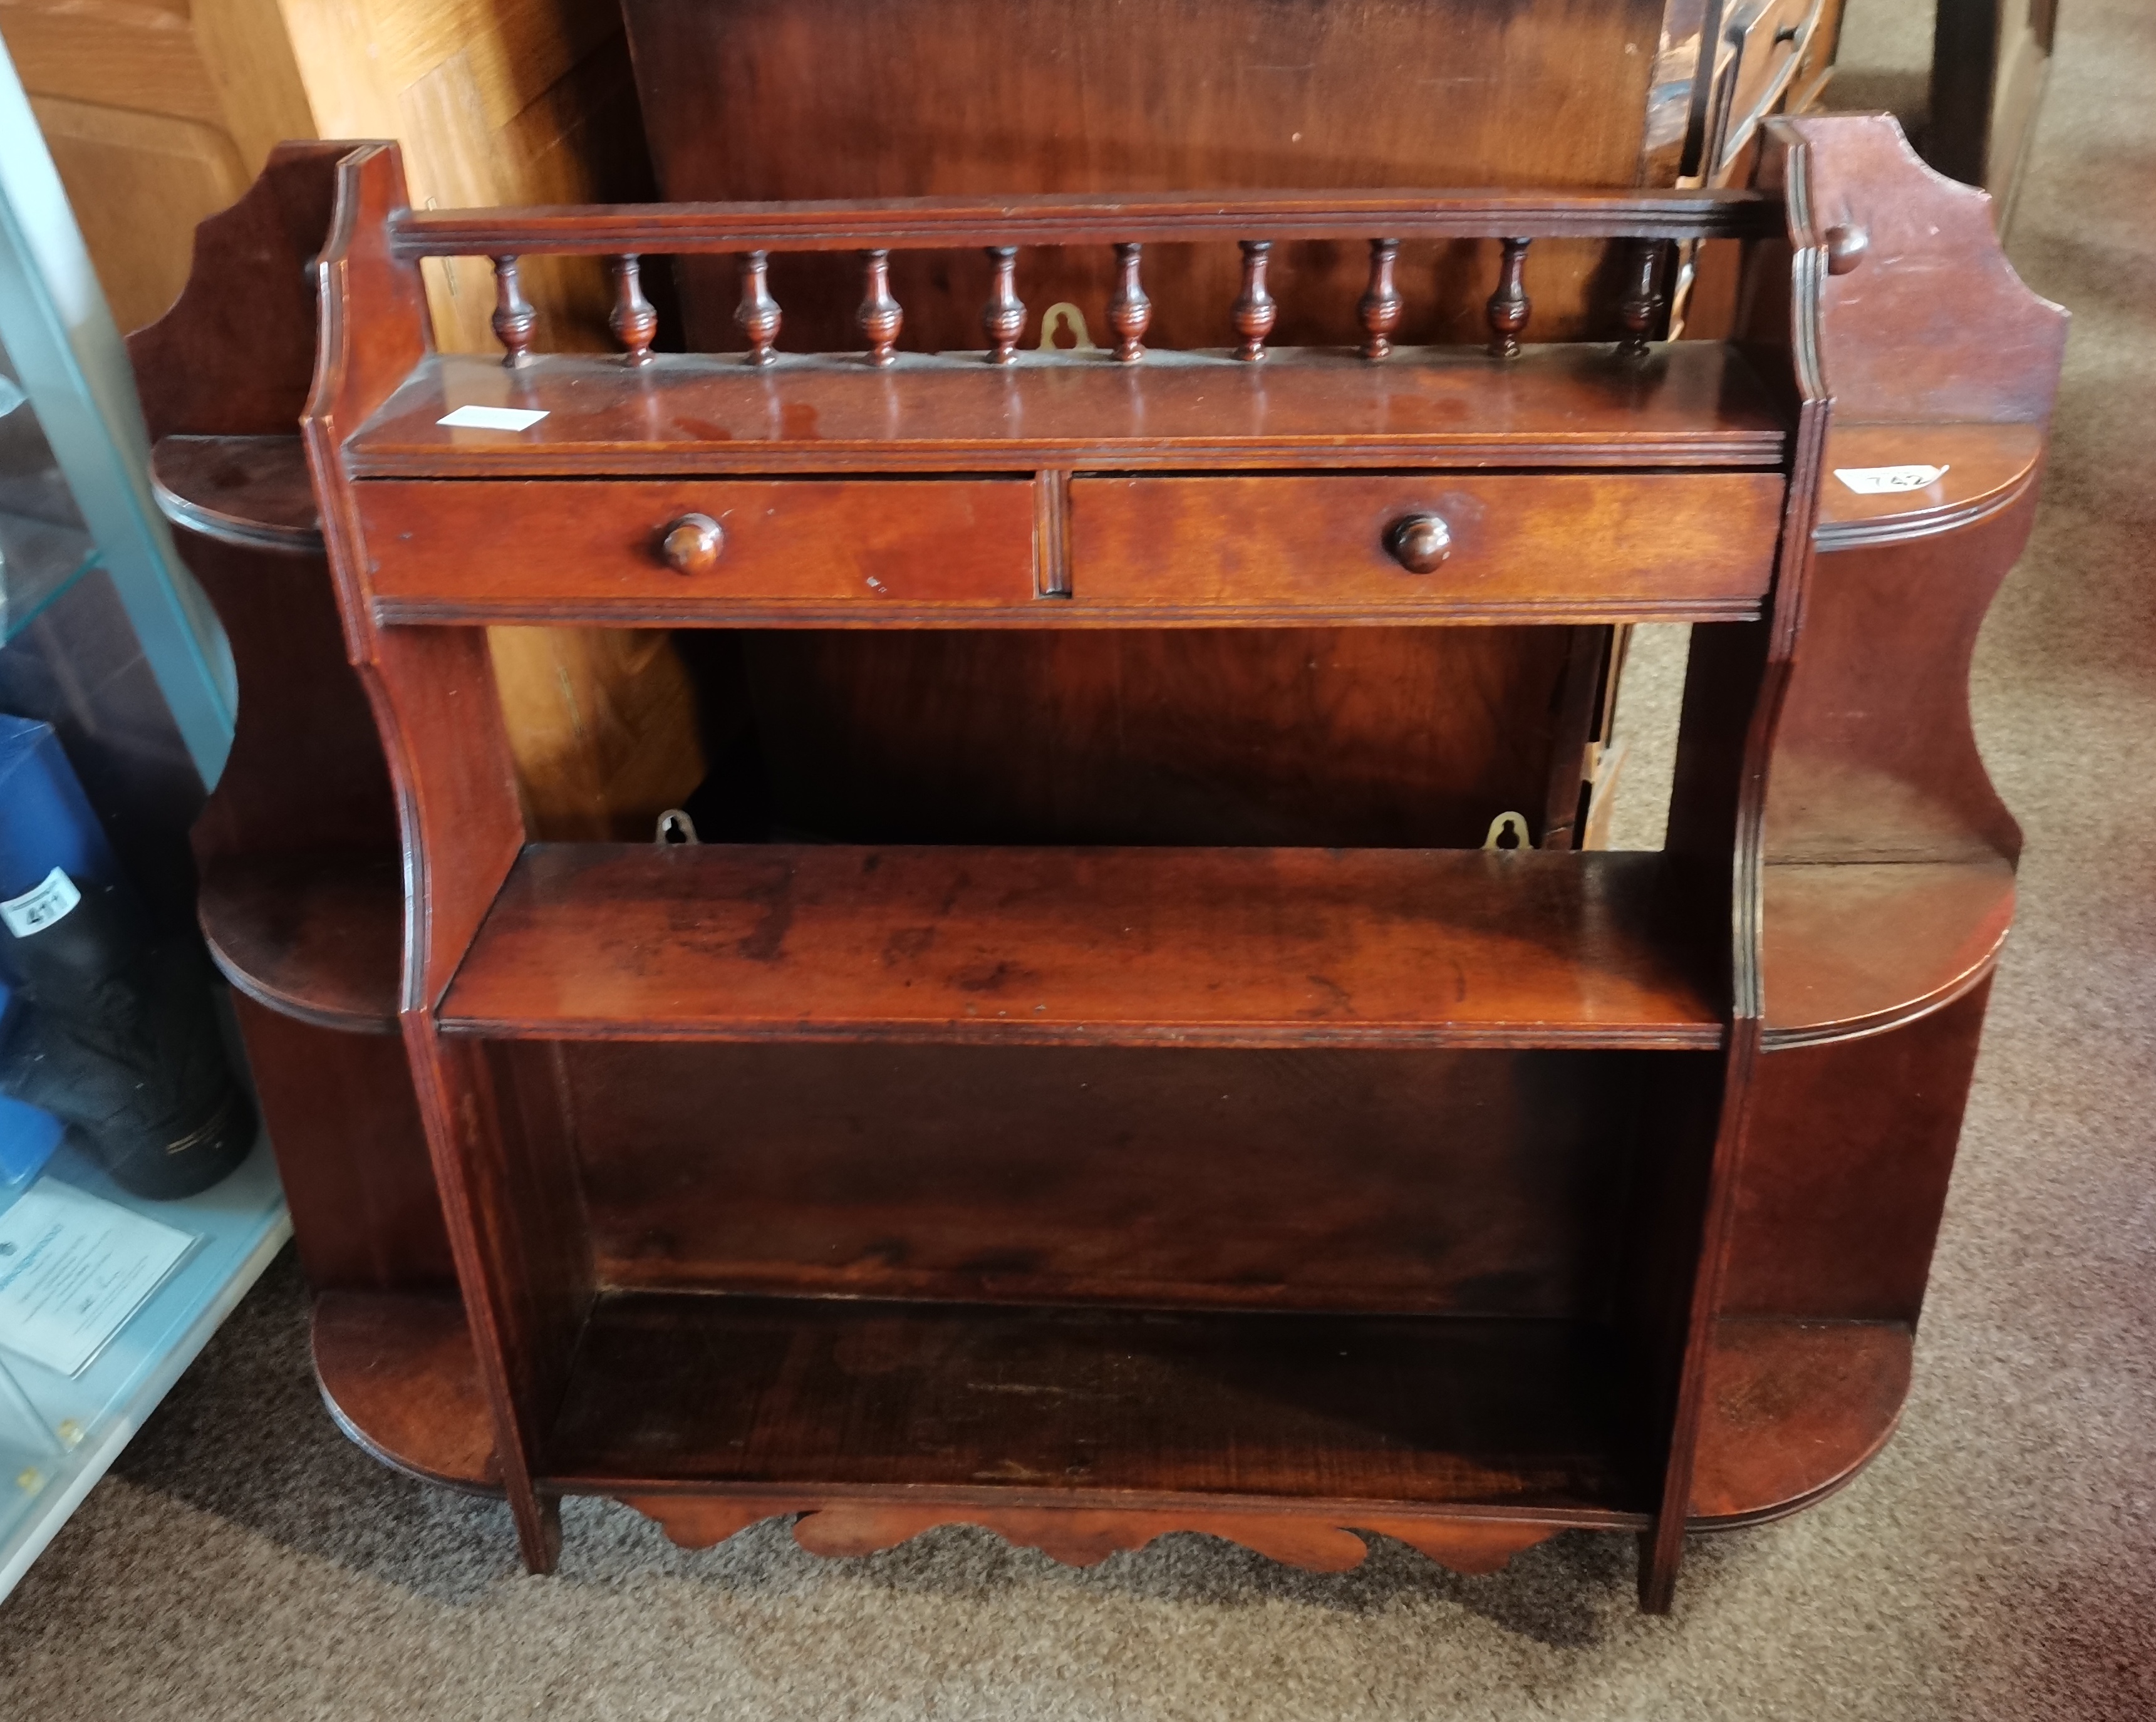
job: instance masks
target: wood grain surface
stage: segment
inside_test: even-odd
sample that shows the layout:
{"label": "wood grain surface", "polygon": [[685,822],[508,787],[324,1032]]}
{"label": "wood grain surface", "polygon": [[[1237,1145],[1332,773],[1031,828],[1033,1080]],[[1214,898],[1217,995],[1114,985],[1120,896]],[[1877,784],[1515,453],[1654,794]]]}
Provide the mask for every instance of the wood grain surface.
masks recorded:
{"label": "wood grain surface", "polygon": [[441,1009],[450,1033],[552,1037],[881,1038],[1002,1043],[1712,1046],[1722,1032],[1708,992],[1656,935],[1658,862],[1654,856],[1522,851],[870,849],[835,846],[532,846],[521,857]]}

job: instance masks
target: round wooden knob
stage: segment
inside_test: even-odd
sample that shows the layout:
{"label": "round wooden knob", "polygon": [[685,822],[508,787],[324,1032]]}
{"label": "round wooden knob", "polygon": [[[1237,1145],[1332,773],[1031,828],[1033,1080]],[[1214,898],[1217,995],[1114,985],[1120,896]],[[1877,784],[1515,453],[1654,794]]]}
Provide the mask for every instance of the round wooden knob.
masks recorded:
{"label": "round wooden knob", "polygon": [[1825,234],[1829,274],[1838,276],[1850,273],[1857,268],[1868,251],[1869,238],[1867,230],[1862,225],[1850,224],[1830,227]]}
{"label": "round wooden knob", "polygon": [[691,513],[680,517],[665,530],[661,544],[663,558],[668,565],[684,576],[706,573],[716,566],[724,548],[724,532],[719,523],[706,514]]}
{"label": "round wooden knob", "polygon": [[1452,545],[1452,535],[1447,522],[1440,516],[1427,513],[1408,516],[1395,522],[1386,533],[1385,546],[1396,560],[1410,573],[1423,573],[1433,572],[1449,558]]}

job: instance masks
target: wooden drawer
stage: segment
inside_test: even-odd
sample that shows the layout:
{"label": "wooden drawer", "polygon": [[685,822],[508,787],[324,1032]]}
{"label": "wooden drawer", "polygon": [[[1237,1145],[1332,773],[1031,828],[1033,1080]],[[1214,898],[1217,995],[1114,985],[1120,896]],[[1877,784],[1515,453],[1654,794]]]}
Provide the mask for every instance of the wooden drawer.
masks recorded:
{"label": "wooden drawer", "polygon": [[[1033,486],[1022,479],[579,481],[369,481],[356,485],[371,591],[384,619],[565,617],[795,613],[867,621],[921,606],[1029,606],[1034,602]],[[695,515],[717,524],[716,552],[683,571],[667,559],[669,529]]]}
{"label": "wooden drawer", "polygon": [[[1304,476],[1078,477],[1070,486],[1073,608],[1261,614],[1320,611],[1409,616],[1740,618],[1755,614],[1769,583],[1784,486],[1775,474],[1483,475],[1435,473]],[[1392,546],[1404,522],[1435,517],[1443,558],[1415,573]]]}

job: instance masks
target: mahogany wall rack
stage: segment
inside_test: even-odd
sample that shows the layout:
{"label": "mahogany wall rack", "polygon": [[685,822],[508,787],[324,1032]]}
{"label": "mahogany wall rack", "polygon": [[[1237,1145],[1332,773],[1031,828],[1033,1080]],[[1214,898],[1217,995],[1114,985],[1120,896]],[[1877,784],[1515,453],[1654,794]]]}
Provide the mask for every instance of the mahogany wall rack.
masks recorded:
{"label": "mahogany wall rack", "polygon": [[[1574,1527],[1637,1534],[1644,1606],[1668,1606],[1686,1533],[1771,1519],[1840,1487],[1887,1438],[1897,1414],[2020,843],[1974,747],[1965,678],[1978,624],[2027,533],[2065,324],[2012,276],[1981,196],[1930,173],[1884,118],[1774,121],[1756,192],[1628,195],[1409,193],[414,213],[392,146],[290,151],[203,239],[191,292],[136,347],[205,384],[249,326],[267,355],[218,413],[153,412],[162,482],[203,546],[287,558],[279,590],[321,649],[332,611],[288,432],[316,304],[280,279],[240,322],[218,285],[321,235],[318,353],[302,426],[344,644],[379,727],[378,753],[344,702],[306,745],[243,730],[219,829],[258,835],[205,846],[204,927],[256,1023],[403,1051],[427,1144],[283,1145],[316,1295],[315,1349],[326,1398],[355,1440],[411,1473],[507,1497],[529,1565],[552,1565],[563,1493],[623,1498],[694,1546],[781,1513],[812,1550],[858,1553],[963,1521],[1080,1561],[1194,1529],[1325,1570],[1353,1565],[1379,1532],[1472,1572]],[[703,845],[533,843],[519,808],[483,632],[495,623],[691,630],[712,711],[750,713],[773,816]],[[1476,712],[1533,723],[1548,683],[1456,687],[1409,723],[1499,762],[1470,783],[1352,746],[1355,705],[1430,686],[1373,664],[1464,664],[1448,641],[1649,618],[1695,624],[1667,847],[1658,854],[1471,846],[1495,813],[1545,814]],[[1272,826],[1194,768],[1110,827],[1054,841],[1055,795],[1155,756],[1141,722],[1004,775],[1048,813],[981,806],[935,717],[992,658],[1019,687],[1040,642],[1079,629],[1223,653],[1246,630],[1317,629],[1353,669],[1318,710],[1296,687],[1253,688],[1248,731],[1178,754],[1259,773],[1306,727],[1329,738]],[[1413,234],[1494,242],[1487,349],[1392,347],[1394,242]],[[1271,347],[1266,245],[1283,235],[1369,245],[1370,283],[1331,347]],[[618,356],[536,353],[516,259],[565,249],[616,257]],[[1208,352],[1147,348],[1147,248],[1168,241],[1240,245],[1242,288]],[[906,352],[888,252],[986,246],[994,283],[973,352]],[[639,258],[738,254],[742,351],[657,353]],[[1097,351],[1022,348],[1024,245],[1116,247]],[[860,350],[790,352],[765,254],[789,246],[863,252]],[[1607,342],[1531,342],[1532,241],[1553,234],[1611,239]],[[1738,328],[1729,342],[1654,340],[1669,245],[1694,238],[1739,247]],[[422,262],[475,251],[496,259],[505,362],[431,350]],[[306,799],[326,758],[361,756],[372,808],[393,792],[402,851]],[[857,655],[856,704],[788,703],[788,641]],[[894,694],[879,640],[946,641],[951,674]],[[997,709],[1028,748],[1055,740],[1054,686]],[[247,690],[261,670],[240,584],[226,587]],[[470,407],[542,414],[511,429],[444,422]]]}

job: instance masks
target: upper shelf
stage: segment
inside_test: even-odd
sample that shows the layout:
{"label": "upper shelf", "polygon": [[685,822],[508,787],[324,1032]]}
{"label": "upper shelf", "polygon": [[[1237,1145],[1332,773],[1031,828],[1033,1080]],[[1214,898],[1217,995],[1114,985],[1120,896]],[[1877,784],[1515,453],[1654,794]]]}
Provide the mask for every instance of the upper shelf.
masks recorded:
{"label": "upper shelf", "polygon": [[[346,470],[358,478],[808,470],[1025,470],[1056,466],[1116,470],[1196,465],[1368,467],[1400,465],[1777,467],[1783,460],[1787,428],[1760,380],[1731,348],[1704,342],[1664,345],[1633,357],[1605,346],[1540,345],[1503,362],[1468,348],[1399,349],[1380,363],[1347,349],[1278,348],[1261,364],[1240,363],[1225,353],[1149,352],[1141,364],[1121,365],[1109,352],[1023,353],[1012,365],[992,366],[977,354],[901,355],[881,369],[860,355],[781,356],[761,368],[737,355],[657,355],[640,368],[600,356],[542,355],[516,371],[478,356],[430,355],[345,445]],[[521,431],[443,426],[439,420],[465,406],[523,409],[546,415]]]}
{"label": "upper shelf", "polygon": [[1714,1047],[1722,1024],[1708,984],[1679,958],[1692,943],[1659,925],[1661,857],[1650,854],[1513,851],[536,845],[524,851],[440,1007],[445,1031],[528,1038],[853,1039],[1010,1044]]}
{"label": "upper shelf", "polygon": [[[1715,1045],[1720,1034],[1703,985],[1662,955],[1649,918],[1658,856],[1621,852],[991,850],[551,846],[526,851],[444,1004],[444,1025],[471,1032],[563,1037],[877,1038],[1188,1044]],[[1871,865],[1777,864],[1764,869],[1766,1043],[1777,1049],[1872,1034],[1936,1010],[1983,980],[2003,945],[2015,899],[2011,867],[1996,860]],[[347,1031],[394,1033],[403,895],[394,859],[301,856],[218,861],[203,882],[201,920],[220,968],[244,992],[284,1014]]]}

